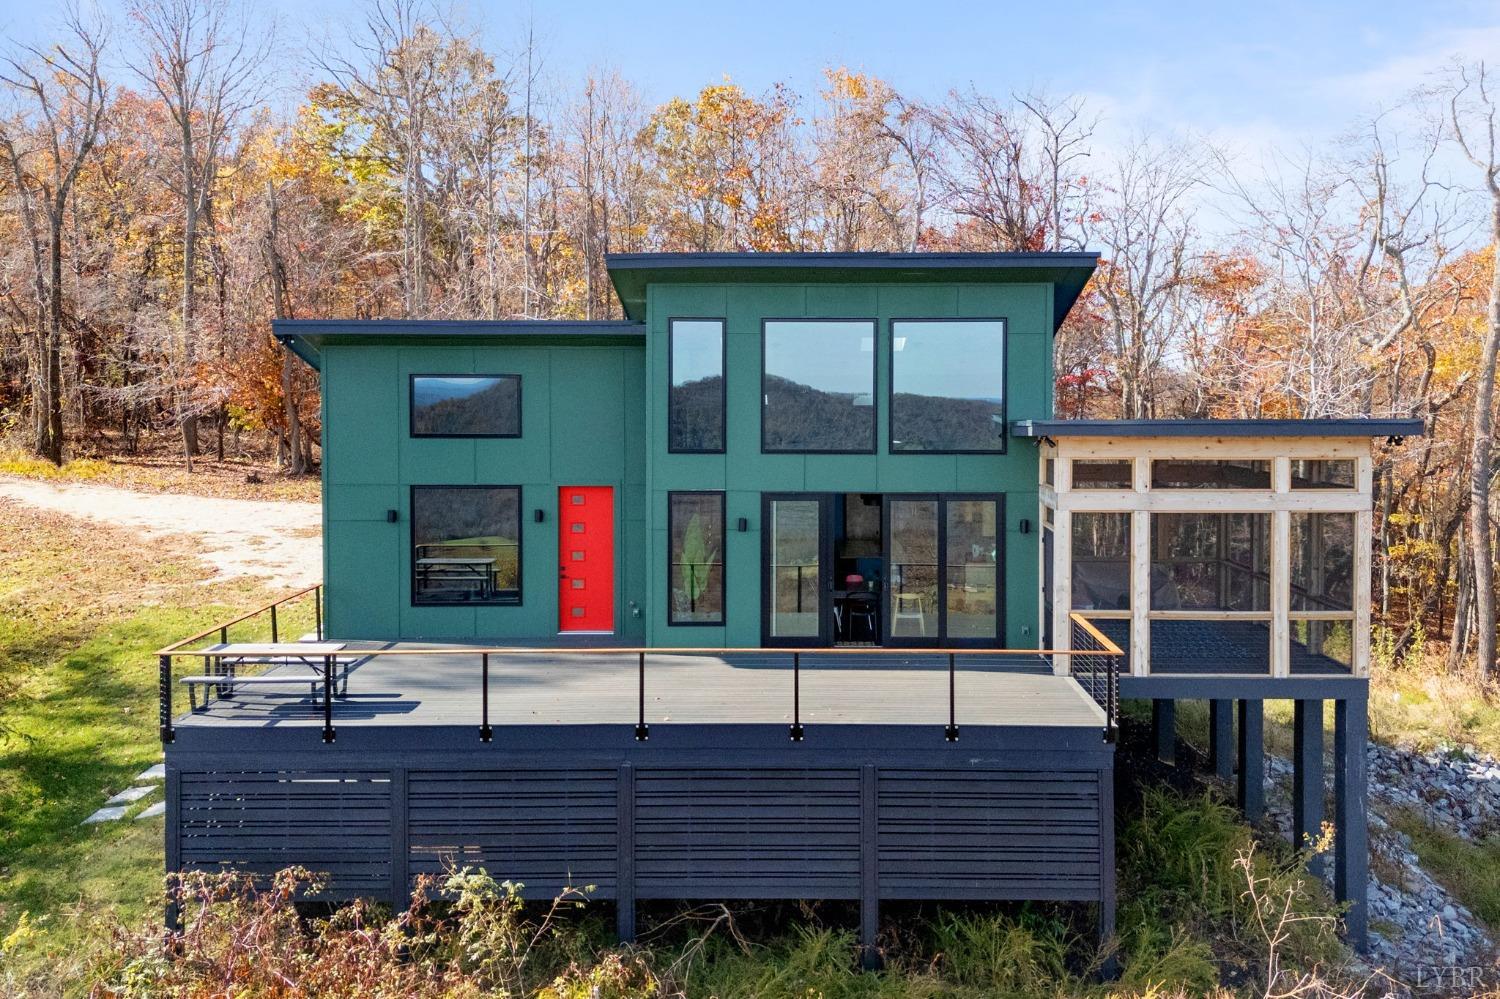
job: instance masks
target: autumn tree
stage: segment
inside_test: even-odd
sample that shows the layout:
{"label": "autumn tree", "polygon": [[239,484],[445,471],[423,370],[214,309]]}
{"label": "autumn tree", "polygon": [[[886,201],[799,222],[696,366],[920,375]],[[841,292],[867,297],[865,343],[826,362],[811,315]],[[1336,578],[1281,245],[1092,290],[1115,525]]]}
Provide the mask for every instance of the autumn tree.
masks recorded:
{"label": "autumn tree", "polygon": [[69,9],[65,21],[66,39],[49,49],[25,48],[5,61],[0,77],[11,101],[11,112],[0,121],[0,147],[11,182],[8,192],[23,235],[31,265],[30,296],[33,300],[31,349],[29,353],[32,423],[31,445],[36,454],[61,465],[65,443],[63,404],[62,354],[66,313],[64,286],[64,230],[74,186],[97,141],[107,108],[109,89],[100,72],[103,28],[85,22],[77,10]]}
{"label": "autumn tree", "polygon": [[[1488,678],[1495,668],[1497,618],[1494,588],[1495,577],[1490,486],[1494,475],[1493,450],[1494,394],[1497,362],[1500,358],[1500,266],[1492,261],[1488,309],[1479,360],[1473,407],[1473,433],[1470,476],[1469,540],[1474,592],[1473,615],[1477,664]],[[1489,245],[1500,249],[1500,136],[1500,97],[1495,94],[1495,83],[1484,62],[1456,68],[1449,86],[1448,107],[1453,139],[1478,173],[1478,190],[1487,203]]]}
{"label": "autumn tree", "polygon": [[199,451],[197,426],[202,404],[194,398],[193,383],[199,334],[197,310],[198,286],[200,281],[199,242],[205,218],[209,215],[218,172],[233,131],[261,96],[263,67],[271,49],[271,31],[264,26],[254,29],[224,0],[136,0],[130,12],[142,45],[135,72],[167,109],[175,129],[176,164],[166,184],[179,197],[182,214],[181,251],[180,357],[182,369],[175,380],[174,393],[187,465]]}

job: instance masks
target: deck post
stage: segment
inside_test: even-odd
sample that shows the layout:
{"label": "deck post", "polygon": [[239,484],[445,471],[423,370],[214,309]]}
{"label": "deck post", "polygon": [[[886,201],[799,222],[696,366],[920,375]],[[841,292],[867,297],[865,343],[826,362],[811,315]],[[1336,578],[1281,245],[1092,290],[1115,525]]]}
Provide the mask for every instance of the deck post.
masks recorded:
{"label": "deck post", "polygon": [[[1323,724],[1324,712],[1322,700],[1298,700],[1294,701],[1293,802],[1293,847],[1299,850],[1306,849],[1320,838],[1323,815],[1324,788],[1323,753]],[[1309,863],[1309,872],[1320,878],[1324,865],[1322,856],[1314,856]]]}
{"label": "deck post", "polygon": [[1257,824],[1264,815],[1264,746],[1263,701],[1256,699],[1241,699],[1238,703],[1238,745],[1239,765],[1237,791],[1238,803],[1248,822]]}
{"label": "deck post", "polygon": [[1226,782],[1234,778],[1234,763],[1233,701],[1229,699],[1214,699],[1209,702],[1210,752],[1214,773],[1220,779]]}
{"label": "deck post", "polygon": [[878,821],[878,776],[874,764],[864,764],[861,769],[860,800],[860,963],[863,970],[878,970],[884,965],[877,945],[879,922]]}
{"label": "deck post", "polygon": [[1156,756],[1161,762],[1170,764],[1175,761],[1176,728],[1175,723],[1175,700],[1155,699],[1152,703],[1152,727]]}
{"label": "deck post", "polygon": [[1108,950],[1100,969],[1101,977],[1110,981],[1119,975],[1119,965],[1114,938],[1116,930],[1116,888],[1114,768],[1098,770],[1099,792],[1099,840],[1100,886],[1098,921],[1099,946]]}
{"label": "deck post", "polygon": [[181,772],[169,763],[165,768],[165,785],[164,789],[165,807],[165,836],[164,855],[167,880],[167,890],[164,920],[165,930],[174,935],[181,931],[181,911],[180,906],[182,858],[181,827],[182,822],[181,803]]}
{"label": "deck post", "polygon": [[1367,894],[1368,890],[1367,791],[1366,759],[1368,739],[1367,700],[1363,690],[1357,697],[1335,700],[1334,784],[1336,835],[1335,848],[1335,898],[1348,904],[1345,920],[1348,943],[1359,952],[1367,952]]}
{"label": "deck post", "polygon": [[394,767],[390,775],[391,827],[390,887],[392,914],[400,914],[411,905],[411,894],[409,870],[409,816],[408,773],[406,767]]}
{"label": "deck post", "polygon": [[617,854],[616,877],[617,935],[620,943],[633,943],[636,935],[634,812],[635,792],[634,768],[630,762],[620,763],[617,773]]}

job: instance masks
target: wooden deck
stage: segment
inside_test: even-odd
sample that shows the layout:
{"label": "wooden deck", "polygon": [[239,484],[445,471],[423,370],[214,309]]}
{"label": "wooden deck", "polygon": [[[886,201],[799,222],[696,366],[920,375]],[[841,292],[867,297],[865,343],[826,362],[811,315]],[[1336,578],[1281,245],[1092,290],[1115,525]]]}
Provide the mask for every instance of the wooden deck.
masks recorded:
{"label": "wooden deck", "polygon": [[[545,649],[490,655],[489,716],[491,726],[634,726],[638,719],[639,675],[636,655],[607,652],[563,655]],[[803,725],[945,726],[948,720],[948,661],[945,655],[902,657],[804,654],[800,666],[800,720]],[[790,655],[766,653],[724,656],[651,654],[647,657],[645,714],[648,725],[789,725],[793,719],[793,669]],[[374,655],[356,662],[350,668],[347,693],[333,700],[333,721],[340,728],[431,726],[477,727],[481,721],[481,664],[479,655],[446,646],[426,654]],[[1050,727],[1100,729],[1106,724],[1104,711],[1072,678],[1055,676],[1042,657],[967,654],[956,657],[954,684],[957,723],[966,727]],[[241,689],[201,710],[177,716],[178,730],[206,727],[269,728],[322,726],[323,703],[304,683]],[[423,649],[421,644],[345,643],[341,658],[380,648]],[[306,671],[286,669],[286,675],[306,676]]]}

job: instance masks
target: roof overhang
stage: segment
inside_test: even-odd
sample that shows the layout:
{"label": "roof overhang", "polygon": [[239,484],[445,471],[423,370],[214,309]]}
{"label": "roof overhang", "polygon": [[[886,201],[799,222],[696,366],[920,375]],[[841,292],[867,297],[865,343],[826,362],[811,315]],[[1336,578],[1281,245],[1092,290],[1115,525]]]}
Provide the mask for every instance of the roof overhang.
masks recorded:
{"label": "roof overhang", "polygon": [[628,318],[645,320],[647,287],[653,283],[725,283],[762,282],[865,283],[898,281],[905,283],[1049,283],[1054,287],[1053,332],[1071,309],[1097,265],[1099,254],[1088,252],[1026,253],[670,253],[606,254],[606,263],[612,282]]}
{"label": "roof overhang", "polygon": [[1400,438],[1423,435],[1425,427],[1420,419],[1398,418],[1328,418],[1324,419],[1243,419],[1025,420],[1012,422],[1011,429],[1013,436],[1028,438],[1093,437],[1098,438],[1269,438]]}
{"label": "roof overhang", "polygon": [[643,323],[628,321],[513,320],[483,321],[411,320],[277,320],[272,323],[273,337],[315,369],[320,369],[322,351],[327,344],[370,344],[404,342],[431,345],[472,345],[476,342],[555,342],[573,345],[614,345],[645,342]]}

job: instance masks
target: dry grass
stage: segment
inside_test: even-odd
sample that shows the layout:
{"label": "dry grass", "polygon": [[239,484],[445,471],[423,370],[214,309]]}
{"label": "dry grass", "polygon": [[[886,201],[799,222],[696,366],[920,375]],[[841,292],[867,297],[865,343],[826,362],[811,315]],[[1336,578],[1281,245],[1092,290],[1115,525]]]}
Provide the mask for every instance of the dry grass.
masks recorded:
{"label": "dry grass", "polygon": [[288,477],[270,466],[250,459],[228,458],[222,462],[207,458],[197,459],[193,473],[187,472],[180,457],[163,455],[88,457],[74,458],[60,467],[12,448],[0,448],[0,474],[61,483],[81,482],[106,485],[146,492],[186,494],[228,498],[317,502],[320,494],[320,481],[316,475]]}
{"label": "dry grass", "polygon": [[1431,651],[1423,657],[1410,657],[1401,665],[1373,669],[1370,688],[1370,716],[1372,737],[1388,744],[1410,746],[1423,750],[1464,745],[1500,757],[1500,689],[1492,682],[1487,683],[1473,670],[1448,671],[1439,653]]}

